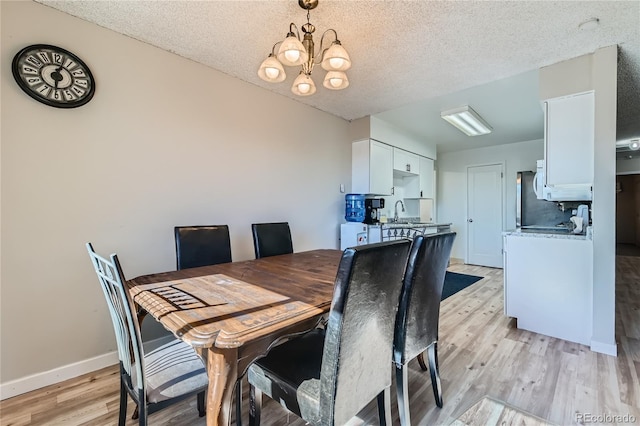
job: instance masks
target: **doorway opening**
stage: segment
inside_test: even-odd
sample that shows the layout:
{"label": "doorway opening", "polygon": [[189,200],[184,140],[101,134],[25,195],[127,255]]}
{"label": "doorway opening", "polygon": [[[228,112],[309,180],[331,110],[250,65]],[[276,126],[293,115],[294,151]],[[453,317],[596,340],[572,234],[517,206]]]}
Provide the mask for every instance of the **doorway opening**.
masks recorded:
{"label": "doorway opening", "polygon": [[636,256],[640,257],[640,174],[616,175],[616,255],[627,256]]}

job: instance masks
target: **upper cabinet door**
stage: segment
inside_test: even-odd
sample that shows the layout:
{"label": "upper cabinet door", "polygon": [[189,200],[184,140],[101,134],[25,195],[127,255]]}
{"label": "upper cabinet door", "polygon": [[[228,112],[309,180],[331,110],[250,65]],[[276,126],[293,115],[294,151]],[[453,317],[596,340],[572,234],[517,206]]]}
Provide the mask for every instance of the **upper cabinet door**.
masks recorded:
{"label": "upper cabinet door", "polygon": [[420,172],[419,160],[419,156],[415,154],[393,147],[393,168],[396,173],[400,175],[418,175]]}
{"label": "upper cabinet door", "polygon": [[393,171],[392,167],[393,157],[393,149],[391,146],[375,141],[371,141],[370,165],[370,194],[391,195],[393,191]]}
{"label": "upper cabinet door", "polygon": [[419,157],[420,176],[420,198],[429,198],[433,199],[435,194],[434,164],[434,160],[429,158],[423,157]]}
{"label": "upper cabinet door", "polygon": [[570,185],[593,185],[594,151],[594,92],[589,92],[568,97],[548,100],[545,103],[545,182],[547,186]]}
{"label": "upper cabinet door", "polygon": [[393,187],[393,148],[389,145],[372,140],[363,140],[352,143],[352,192],[362,194],[385,195],[392,195]]}

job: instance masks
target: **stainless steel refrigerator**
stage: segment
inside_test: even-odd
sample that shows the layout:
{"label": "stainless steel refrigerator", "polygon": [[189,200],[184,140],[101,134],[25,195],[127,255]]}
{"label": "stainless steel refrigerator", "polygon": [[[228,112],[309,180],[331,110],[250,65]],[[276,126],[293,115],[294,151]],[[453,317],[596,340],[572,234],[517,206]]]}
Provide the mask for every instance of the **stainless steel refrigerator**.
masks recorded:
{"label": "stainless steel refrigerator", "polygon": [[517,173],[516,216],[516,227],[524,229],[538,229],[566,227],[570,221],[571,213],[571,208],[563,212],[558,206],[558,203],[544,200],[539,200],[536,196],[533,187],[533,181],[535,173],[530,171],[522,171]]}

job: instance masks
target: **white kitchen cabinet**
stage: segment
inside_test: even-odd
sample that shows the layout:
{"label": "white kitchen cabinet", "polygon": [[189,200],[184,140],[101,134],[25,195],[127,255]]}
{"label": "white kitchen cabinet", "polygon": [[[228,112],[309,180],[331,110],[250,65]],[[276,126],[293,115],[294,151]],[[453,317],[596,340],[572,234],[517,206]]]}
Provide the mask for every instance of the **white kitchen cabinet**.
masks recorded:
{"label": "white kitchen cabinet", "polygon": [[420,167],[419,156],[413,153],[394,147],[393,150],[393,169],[396,174],[401,176],[408,175],[418,175],[420,172]]}
{"label": "white kitchen cabinet", "polygon": [[429,158],[424,157],[420,157],[419,160],[420,174],[419,172],[420,192],[420,198],[434,198],[435,194],[434,164],[434,160]]}
{"label": "white kitchen cabinet", "polygon": [[592,332],[592,289],[593,285],[592,270],[592,240],[579,237],[532,234],[528,236],[507,234],[504,238],[504,291],[505,315],[517,318],[517,327],[523,329],[574,342],[590,345]]}
{"label": "white kitchen cabinet", "polygon": [[549,187],[570,187],[578,185],[590,188],[593,184],[594,164],[594,144],[595,96],[592,91],[571,96],[546,100],[544,104],[545,112],[545,140],[544,147],[545,169],[545,185]]}
{"label": "white kitchen cabinet", "polygon": [[373,140],[368,139],[359,141],[353,142],[352,147],[352,193],[364,194],[387,195],[392,195],[393,187],[393,147],[389,145]]}

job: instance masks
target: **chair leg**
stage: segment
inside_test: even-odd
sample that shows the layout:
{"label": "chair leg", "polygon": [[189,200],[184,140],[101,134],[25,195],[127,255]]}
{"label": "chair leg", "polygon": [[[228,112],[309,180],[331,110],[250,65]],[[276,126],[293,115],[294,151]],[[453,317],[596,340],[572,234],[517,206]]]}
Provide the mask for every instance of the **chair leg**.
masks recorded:
{"label": "chair leg", "polygon": [[132,420],[137,420],[139,417],[139,412],[138,405],[136,405],[135,409],[132,415]]}
{"label": "chair leg", "polygon": [[242,426],[242,379],[238,379],[236,383],[236,426]]}
{"label": "chair leg", "polygon": [[379,416],[379,421],[381,426],[391,426],[391,403],[390,390],[387,386],[377,397],[377,401]]}
{"label": "chair leg", "polygon": [[397,396],[397,400],[400,422],[401,426],[409,426],[411,423],[410,419],[408,387],[408,368],[404,365],[396,365],[395,368],[396,374]]}
{"label": "chair leg", "polygon": [[417,358],[420,366],[423,371],[427,371],[428,369],[424,359],[424,352],[423,352],[419,354]]}
{"label": "chair leg", "polygon": [[443,404],[442,394],[441,383],[439,375],[439,371],[437,355],[437,341],[427,348],[428,355],[429,367],[431,378],[432,385],[437,406],[442,408]]}
{"label": "chair leg", "polygon": [[127,402],[127,392],[123,381],[121,379],[120,384],[121,384],[120,389],[120,398],[119,413],[119,417],[118,426],[124,426],[126,422]]}
{"label": "chair leg", "polygon": [[250,385],[249,400],[249,426],[259,426],[261,419],[262,397],[262,390],[258,389],[252,385]]}
{"label": "chair leg", "polygon": [[199,417],[204,417],[206,414],[205,396],[205,392],[203,391],[197,394],[197,407],[199,415]]}
{"label": "chair leg", "polygon": [[139,422],[139,426],[147,426],[147,420],[148,414],[147,407],[145,406],[140,407],[140,404],[139,407]]}

